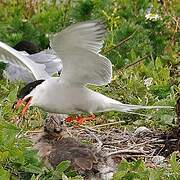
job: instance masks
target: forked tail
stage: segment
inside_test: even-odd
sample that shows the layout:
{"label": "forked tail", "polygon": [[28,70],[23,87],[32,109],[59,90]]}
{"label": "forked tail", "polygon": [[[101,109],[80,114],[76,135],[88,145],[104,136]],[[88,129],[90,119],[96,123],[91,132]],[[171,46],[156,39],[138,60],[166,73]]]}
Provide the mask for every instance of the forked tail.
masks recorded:
{"label": "forked tail", "polygon": [[174,107],[168,106],[149,106],[137,105],[125,104],[121,103],[117,102],[119,103],[113,103],[111,104],[112,110],[123,112],[131,112],[135,110],[142,109],[171,109]]}

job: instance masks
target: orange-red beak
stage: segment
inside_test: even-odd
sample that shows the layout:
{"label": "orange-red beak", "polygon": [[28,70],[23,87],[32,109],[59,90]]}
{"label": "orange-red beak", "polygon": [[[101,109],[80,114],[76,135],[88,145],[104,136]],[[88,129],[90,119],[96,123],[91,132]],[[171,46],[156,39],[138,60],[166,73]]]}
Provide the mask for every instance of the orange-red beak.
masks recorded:
{"label": "orange-red beak", "polygon": [[30,97],[27,99],[23,98],[25,99],[19,99],[16,104],[15,107],[17,110],[23,103],[24,102],[26,101],[26,104],[21,113],[22,116],[24,116],[28,109],[32,100],[32,97]]}
{"label": "orange-red beak", "polygon": [[23,99],[19,99],[16,103],[15,105],[15,109],[17,109],[21,106],[24,101]]}

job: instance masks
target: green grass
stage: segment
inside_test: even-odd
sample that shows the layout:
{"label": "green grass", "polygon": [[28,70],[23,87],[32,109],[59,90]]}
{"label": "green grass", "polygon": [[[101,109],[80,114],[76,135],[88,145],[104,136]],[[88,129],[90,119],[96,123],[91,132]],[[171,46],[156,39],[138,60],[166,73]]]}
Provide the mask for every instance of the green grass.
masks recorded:
{"label": "green grass", "polygon": [[[77,22],[87,20],[100,19],[104,21],[107,27],[107,33],[102,53],[110,59],[113,64],[114,75],[112,83],[106,86],[100,87],[89,86],[93,89],[120,101],[126,103],[149,105],[168,105],[175,106],[177,94],[180,93],[180,77],[176,76],[178,65],[180,61],[178,54],[179,50],[178,41],[180,38],[177,29],[180,6],[177,0],[171,1],[165,0],[163,5],[157,1],[139,0],[134,1],[128,0],[91,0],[69,1],[56,6],[53,0],[49,4],[43,1],[33,5],[30,1],[23,1],[9,0],[0,4],[0,40],[13,46],[19,41],[23,39],[30,40],[38,45],[43,49],[48,46],[48,36],[63,29],[73,22]],[[37,108],[33,108],[28,114],[23,124],[18,128],[14,125],[16,120],[18,119],[19,111],[12,111],[12,103],[14,103],[18,89],[24,85],[21,82],[11,83],[4,79],[0,79],[0,84],[0,179],[16,179],[20,178],[27,179],[34,179],[39,176],[43,179],[60,179],[66,175],[70,177],[75,176],[68,172],[66,168],[69,164],[59,165],[56,170],[48,169],[37,159],[36,152],[31,149],[31,143],[24,137],[24,133],[28,130],[38,128],[42,126],[45,114]],[[142,125],[151,128],[165,130],[174,125],[175,114],[173,110],[158,110],[138,111],[152,117],[149,119],[136,115],[113,112],[99,114],[98,117],[104,119],[105,122],[109,122],[122,120],[126,121],[125,126],[131,129]],[[118,168],[118,172],[114,174],[114,179],[143,179],[146,175],[151,179],[160,179],[164,178],[179,179],[179,166],[173,155],[170,161],[170,167],[158,169],[145,168],[143,161],[129,162],[123,161]],[[161,18],[156,21],[150,21],[145,18],[146,10],[153,4],[152,13],[158,14]],[[149,78],[153,80],[148,86],[144,83]],[[1,75],[4,65],[0,64],[0,69]],[[141,58],[144,58],[138,63],[134,63]]]}

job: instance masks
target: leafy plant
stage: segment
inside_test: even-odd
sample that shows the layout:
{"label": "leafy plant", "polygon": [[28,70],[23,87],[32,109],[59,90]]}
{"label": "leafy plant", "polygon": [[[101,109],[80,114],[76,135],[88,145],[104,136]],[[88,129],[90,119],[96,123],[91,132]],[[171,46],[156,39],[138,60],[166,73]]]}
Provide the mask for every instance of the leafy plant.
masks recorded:
{"label": "leafy plant", "polygon": [[138,160],[131,162],[126,161],[128,160],[122,160],[122,161],[119,165],[116,173],[114,173],[113,178],[113,180],[123,180],[127,179],[130,180],[137,179],[142,180],[151,179],[155,180],[164,179],[173,179],[178,180],[180,176],[180,164],[177,160],[175,152],[171,157],[169,161],[170,161],[170,166],[168,167],[161,167],[151,168],[145,167],[145,165],[143,161],[142,160]]}

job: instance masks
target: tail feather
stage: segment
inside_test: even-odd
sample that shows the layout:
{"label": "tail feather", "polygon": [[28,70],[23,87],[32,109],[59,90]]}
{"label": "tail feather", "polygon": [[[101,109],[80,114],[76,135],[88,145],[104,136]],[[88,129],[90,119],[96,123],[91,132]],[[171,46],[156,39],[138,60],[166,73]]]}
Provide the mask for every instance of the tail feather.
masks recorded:
{"label": "tail feather", "polygon": [[171,109],[174,107],[168,106],[150,106],[134,105],[129,104],[117,103],[113,103],[111,107],[114,109],[112,110],[123,112],[131,112],[135,110],[142,109]]}

